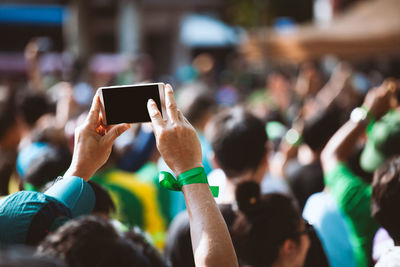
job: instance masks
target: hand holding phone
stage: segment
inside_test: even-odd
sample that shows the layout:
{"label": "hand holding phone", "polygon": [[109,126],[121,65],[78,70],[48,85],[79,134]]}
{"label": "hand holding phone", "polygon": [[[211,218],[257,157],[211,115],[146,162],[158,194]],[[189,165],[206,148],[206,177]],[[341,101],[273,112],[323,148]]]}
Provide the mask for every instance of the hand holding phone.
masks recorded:
{"label": "hand holding phone", "polygon": [[98,89],[102,106],[102,111],[103,121],[106,125],[122,123],[129,123],[150,122],[151,120],[147,111],[147,103],[149,99],[153,99],[157,105],[158,109],[165,114],[164,99],[164,91],[165,83],[152,83],[150,84],[141,84],[118,86],[102,87]]}

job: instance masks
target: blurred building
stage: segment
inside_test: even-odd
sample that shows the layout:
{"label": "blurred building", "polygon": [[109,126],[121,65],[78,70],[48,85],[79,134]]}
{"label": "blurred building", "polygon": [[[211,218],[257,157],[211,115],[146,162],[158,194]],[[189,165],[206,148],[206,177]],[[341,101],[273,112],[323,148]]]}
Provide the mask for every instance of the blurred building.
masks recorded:
{"label": "blurred building", "polygon": [[[157,76],[164,74],[171,74],[180,66],[190,63],[194,49],[207,47],[233,45],[236,41],[212,44],[213,40],[208,43],[185,43],[182,39],[182,23],[190,14],[210,14],[217,17],[228,1],[219,0],[85,0],[4,0],[0,2],[0,33],[3,38],[0,44],[0,71],[11,66],[5,62],[11,61],[15,63],[14,69],[23,68],[23,48],[32,37],[47,36],[51,40],[50,47],[45,47],[57,53],[67,51],[82,61],[86,61],[94,54],[118,54],[137,55],[142,52],[154,58],[157,63],[155,71]],[[211,34],[214,27],[205,30]],[[195,27],[192,31],[192,35],[196,35]]]}

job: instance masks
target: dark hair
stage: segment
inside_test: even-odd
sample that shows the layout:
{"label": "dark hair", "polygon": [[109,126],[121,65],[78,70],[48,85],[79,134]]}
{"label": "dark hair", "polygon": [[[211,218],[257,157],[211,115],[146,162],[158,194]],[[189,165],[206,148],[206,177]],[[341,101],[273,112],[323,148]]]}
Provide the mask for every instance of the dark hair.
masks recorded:
{"label": "dark hair", "polygon": [[284,241],[289,238],[299,243],[299,236],[298,231],[301,222],[301,218],[300,214],[294,205],[291,199],[283,195],[275,193],[260,196],[260,189],[258,184],[246,181],[239,184],[236,190],[236,198],[239,210],[237,219],[235,221],[232,228],[232,235],[237,254],[241,263],[250,265],[255,267],[262,266],[269,266],[277,259],[280,248]]}
{"label": "dark hair", "polygon": [[28,90],[20,90],[17,100],[17,110],[22,116],[24,120],[28,125],[32,127],[41,116],[52,111],[50,102],[45,94],[39,92],[35,92]]}
{"label": "dark hair", "polygon": [[32,267],[67,267],[62,262],[56,259],[40,257],[34,255],[34,251],[31,247],[23,246],[12,246],[8,247],[0,247],[0,267],[23,267],[27,266]]}
{"label": "dark hair", "polygon": [[304,143],[308,145],[313,151],[319,151],[323,149],[326,144],[333,135],[339,128],[341,126],[340,115],[341,114],[340,109],[334,106],[316,114],[304,123],[304,128],[302,134],[303,139]]}
{"label": "dark hair", "polygon": [[110,194],[100,185],[93,181],[89,181],[88,183],[90,184],[94,192],[96,200],[95,203],[92,213],[104,213],[109,214],[115,211],[115,206],[113,201],[111,198]]}
{"label": "dark hair", "polygon": [[386,229],[397,245],[400,244],[400,215],[397,208],[400,206],[400,156],[397,156],[388,161],[376,170],[374,174],[372,185],[373,193],[372,191],[371,207],[372,215],[382,227]]}
{"label": "dark hair", "polygon": [[193,124],[197,122],[203,117],[206,112],[212,112],[216,105],[216,103],[212,92],[203,86],[194,84],[181,89],[178,95],[178,104],[179,108],[187,119]]}
{"label": "dark hair", "polygon": [[58,229],[55,233],[48,235],[38,248],[38,254],[44,256],[49,256],[58,258],[62,260],[71,267],[98,266],[98,267],[113,266],[127,267],[138,266],[150,266],[149,262],[141,252],[136,247],[134,243],[126,239],[120,237],[112,225],[107,221],[99,217],[91,216],[85,216],[68,222]]}
{"label": "dark hair", "polygon": [[263,122],[242,107],[236,107],[232,109],[228,109],[215,116],[207,127],[206,134],[211,144],[218,163],[228,177],[232,176],[239,175],[248,170],[256,169],[265,155],[266,149],[267,136]]}
{"label": "dark hair", "polygon": [[9,89],[6,87],[0,86],[0,139],[4,137],[4,136],[10,128],[12,126],[16,123],[16,113],[14,93]]}
{"label": "dark hair", "polygon": [[135,228],[134,230],[131,230],[125,233],[124,237],[133,242],[141,253],[146,256],[146,257],[149,261],[151,266],[154,267],[166,267],[170,266],[165,260],[155,247],[152,246],[146,239],[143,233],[139,231],[139,230]]}
{"label": "dark hair", "polygon": [[47,183],[54,180],[59,176],[63,174],[68,168],[71,161],[71,155],[68,149],[63,148],[59,147],[51,147],[50,149],[43,152],[30,163],[27,168],[25,172],[24,182],[29,183],[39,190]]}

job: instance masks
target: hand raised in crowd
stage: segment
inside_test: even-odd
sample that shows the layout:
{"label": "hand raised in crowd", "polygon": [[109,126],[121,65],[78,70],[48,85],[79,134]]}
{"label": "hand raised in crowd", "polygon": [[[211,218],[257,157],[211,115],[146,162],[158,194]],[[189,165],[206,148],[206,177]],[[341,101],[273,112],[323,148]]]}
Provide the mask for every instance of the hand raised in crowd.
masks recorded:
{"label": "hand raised in crowd", "polygon": [[386,112],[395,107],[395,103],[396,83],[391,80],[386,80],[382,85],[369,91],[364,101],[363,106],[373,115],[376,120],[383,116]]}
{"label": "hand raised in crowd", "polygon": [[167,120],[163,119],[159,110],[158,109],[156,104],[153,100],[149,100],[147,106],[152,122],[153,129],[157,140],[157,147],[161,155],[167,164],[175,174],[177,177],[181,173],[196,167],[202,167],[202,158],[200,142],[198,138],[195,130],[191,124],[187,120],[178,109],[174,98],[174,94],[171,86],[167,85],[165,89],[165,102],[167,114],[163,116],[166,116]]}
{"label": "hand raised in crowd", "polygon": [[128,129],[130,128],[130,124],[120,124],[109,126],[103,125],[100,113],[100,100],[97,93],[94,97],[91,108],[84,124],[76,128],[75,133],[74,151],[72,161],[70,167],[64,176],[77,176],[87,181],[91,178],[94,173],[106,162],[111,152],[115,139]]}
{"label": "hand raised in crowd", "polygon": [[[182,189],[189,215],[193,253],[196,266],[238,266],[234,249],[229,234],[227,227],[207,184],[201,183],[185,185]],[[152,121],[152,126],[156,137],[157,147],[166,163],[177,176],[184,172],[197,167],[202,167],[202,158],[200,142],[197,136],[196,131],[177,108],[171,86],[167,85],[165,89],[165,93],[166,97],[165,101],[167,113],[165,122],[153,99],[148,101],[148,111]]]}

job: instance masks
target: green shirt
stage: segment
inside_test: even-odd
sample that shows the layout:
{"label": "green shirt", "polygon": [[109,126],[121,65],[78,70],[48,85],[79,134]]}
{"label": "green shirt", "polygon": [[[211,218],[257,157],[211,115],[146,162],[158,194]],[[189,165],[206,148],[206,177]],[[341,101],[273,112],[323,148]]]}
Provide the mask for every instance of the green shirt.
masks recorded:
{"label": "green shirt", "polygon": [[371,260],[372,245],[374,236],[378,228],[378,226],[371,214],[371,209],[370,204],[372,191],[372,187],[360,178],[353,174],[351,170],[343,163],[339,163],[329,172],[325,174],[325,184],[330,190],[339,208],[345,215],[351,230],[350,237],[358,266],[362,267],[367,266],[372,263]]}

